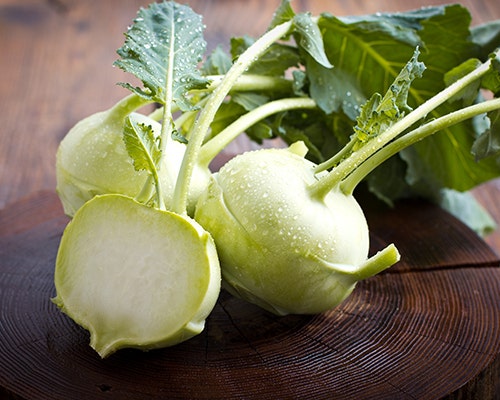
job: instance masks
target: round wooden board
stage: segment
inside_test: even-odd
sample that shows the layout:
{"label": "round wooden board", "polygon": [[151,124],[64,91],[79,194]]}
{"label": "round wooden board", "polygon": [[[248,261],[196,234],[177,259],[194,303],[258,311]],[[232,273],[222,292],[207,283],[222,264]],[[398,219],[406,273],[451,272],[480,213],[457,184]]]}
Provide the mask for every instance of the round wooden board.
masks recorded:
{"label": "round wooden board", "polygon": [[403,256],[403,260],[389,271],[360,283],[350,297],[336,309],[320,315],[276,317],[223,292],[201,335],[177,346],[145,353],[135,350],[123,350],[103,360],[88,346],[89,334],[56,309],[49,299],[54,296],[53,269],[60,237],[67,222],[54,193],[40,193],[0,212],[0,397],[23,399],[239,399],[437,399],[448,395],[473,379],[499,358],[500,346],[500,273],[498,257],[479,238],[453,218],[434,206],[417,202],[400,204],[394,210],[372,209],[367,211],[374,251],[391,242],[395,242]]}

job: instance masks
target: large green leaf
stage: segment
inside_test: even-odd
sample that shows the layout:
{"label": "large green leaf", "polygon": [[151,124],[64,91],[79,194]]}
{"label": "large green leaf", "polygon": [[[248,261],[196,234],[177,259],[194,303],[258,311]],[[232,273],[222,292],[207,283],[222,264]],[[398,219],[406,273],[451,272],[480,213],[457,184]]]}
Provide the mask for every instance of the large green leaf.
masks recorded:
{"label": "large green leaf", "polygon": [[[472,43],[469,28],[471,18],[467,9],[458,5],[423,8],[424,9],[398,14],[377,14],[366,16],[339,18],[324,13],[318,22],[323,35],[327,55],[334,66],[332,70],[324,68],[311,58],[307,58],[308,75],[311,83],[310,90],[311,95],[326,113],[343,113],[353,120],[358,116],[362,104],[374,93],[384,93],[418,45],[421,50],[420,60],[425,63],[426,70],[421,79],[415,80],[408,94],[408,103],[413,109],[445,88],[445,74],[454,67],[479,54],[479,47]],[[441,186],[463,191],[471,188],[498,175],[498,166],[493,158],[478,164],[470,150],[479,133],[475,131],[473,124],[469,121],[447,129],[415,145],[415,150],[404,159],[408,163],[408,183],[426,181],[438,182]],[[427,117],[435,118],[464,106],[461,102],[448,102]],[[388,173],[382,165],[375,173],[381,175]]]}
{"label": "large green leaf", "polygon": [[330,61],[334,66],[333,70],[325,68],[310,57],[306,57],[306,64],[311,85],[310,90],[311,95],[326,113],[345,112],[353,121],[359,112],[361,106],[374,92],[384,93],[406,63],[420,42],[413,27],[391,25],[382,20],[361,21],[356,19],[346,19],[342,20],[329,14],[323,14],[318,23],[323,35],[325,50]]}
{"label": "large green leaf", "polygon": [[[408,164],[408,182],[426,182],[435,181],[442,187],[462,191],[466,191],[483,182],[495,178],[499,172],[499,167],[494,157],[477,164],[471,149],[480,132],[476,132],[474,125],[470,120],[446,129],[413,146],[415,151],[406,154],[405,159]],[[420,104],[432,95],[444,89],[445,85],[445,74],[460,64],[477,55],[479,49],[470,40],[470,33],[468,28],[470,23],[470,16],[467,10],[459,6],[448,6],[444,14],[430,19],[422,23],[423,27],[420,36],[425,44],[425,49],[421,58],[427,66],[427,70],[422,80],[416,80],[414,87],[414,94],[415,104]],[[435,118],[464,107],[462,101],[447,102],[427,117]]]}
{"label": "large green leaf", "polygon": [[[297,50],[291,46],[274,42],[264,54],[252,63],[247,72],[250,74],[254,74],[272,76],[283,76],[289,68],[297,66],[299,61],[299,56]],[[255,39],[248,36],[242,36],[244,37],[232,38],[231,41],[231,56],[235,59],[250,47],[255,41]]]}
{"label": "large green leaf", "polygon": [[484,60],[487,59],[488,55],[500,46],[500,20],[493,20],[480,25],[477,25],[471,28],[472,39],[480,48],[480,58]]}
{"label": "large green leaf", "polygon": [[201,16],[193,12],[190,7],[171,2],[165,1],[161,3],[153,3],[146,9],[140,9],[134,23],[127,32],[125,43],[117,52],[121,58],[114,62],[116,66],[134,75],[142,81],[144,88],[133,87],[129,84],[122,85],[144,97],[162,104],[172,101],[178,104],[184,110],[190,109],[191,105],[185,95],[189,89],[206,87],[207,82],[199,74],[198,65],[204,54],[206,43],[203,38],[203,26]]}

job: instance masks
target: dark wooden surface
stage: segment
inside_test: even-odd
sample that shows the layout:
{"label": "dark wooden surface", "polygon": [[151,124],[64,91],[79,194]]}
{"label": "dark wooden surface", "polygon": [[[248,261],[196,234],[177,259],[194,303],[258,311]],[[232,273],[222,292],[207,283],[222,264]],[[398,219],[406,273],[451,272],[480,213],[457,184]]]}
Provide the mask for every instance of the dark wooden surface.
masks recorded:
{"label": "dark wooden surface", "polygon": [[484,242],[455,219],[434,206],[423,203],[404,203],[393,209],[367,210],[373,252],[396,240],[404,260],[386,272],[359,284],[351,296],[338,307],[321,315],[277,317],[222,292],[202,334],[175,347],[144,353],[134,350],[123,350],[102,361],[88,345],[88,334],[55,308],[49,299],[54,296],[53,267],[61,233],[67,222],[54,192],[41,192],[0,212],[0,398],[33,399],[176,399],[420,399],[461,398],[494,399],[498,392],[498,368],[494,364],[500,348],[500,317],[497,304],[500,287],[499,259]]}
{"label": "dark wooden surface", "polygon": [[[387,393],[399,393],[400,398],[435,398],[453,391],[449,398],[492,399],[500,393],[500,378],[498,300],[500,291],[497,253],[500,254],[500,235],[498,231],[486,238],[489,248],[462,227],[439,213],[442,223],[451,224],[449,235],[436,235],[436,226],[428,214],[437,211],[413,204],[409,210],[396,209],[391,218],[401,224],[380,226],[382,221],[374,219],[373,244],[382,243],[394,234],[399,247],[406,237],[398,230],[408,222],[399,219],[404,211],[413,213],[418,230],[405,233],[408,240],[416,231],[419,246],[405,248],[410,257],[395,271],[364,283],[346,305],[324,316],[273,321],[272,330],[254,333],[246,317],[265,324],[268,316],[228,298],[218,305],[206,335],[176,349],[145,355],[128,352],[108,362],[100,363],[89,352],[84,334],[61,316],[46,301],[52,290],[50,266],[65,219],[54,196],[55,178],[54,162],[57,146],[70,127],[81,118],[109,106],[125,95],[124,90],[113,83],[126,79],[121,71],[111,66],[123,41],[122,34],[135,15],[138,7],[147,5],[149,1],[0,0],[0,102],[0,329],[15,329],[19,336],[5,336],[0,331],[0,387],[14,393],[22,387],[25,398],[45,398],[29,391],[37,384],[63,391],[59,379],[75,379],[80,371],[76,367],[81,360],[92,377],[86,387],[112,398],[128,398],[120,395],[119,382],[126,377],[137,394],[150,389],[140,384],[160,376],[163,390],[169,386],[169,378],[179,392],[197,386],[192,382],[206,381],[206,398],[215,398],[217,393],[231,397],[240,388],[252,385],[247,397],[265,390],[266,382],[275,381],[276,393],[298,394],[306,386],[314,395],[332,384],[338,394],[366,390],[375,382]],[[204,17],[209,48],[240,34],[260,35],[266,27],[279,1],[193,0],[189,4]],[[296,11],[328,12],[345,15],[410,9],[447,1],[303,1],[293,2]],[[474,24],[500,18],[500,7],[496,0],[459,1],[470,9]],[[496,219],[500,222],[500,180],[494,180],[473,191]],[[207,337],[221,345],[220,350],[201,359],[193,348],[210,342]],[[16,359],[15,355],[32,354],[39,370],[23,364],[26,360]],[[225,337],[220,330],[228,324],[239,329],[236,336]],[[235,382],[234,369],[248,375],[249,383]],[[245,150],[250,144],[242,139],[230,151]],[[236,358],[238,351],[247,352],[251,360],[245,363]],[[416,342],[407,343],[401,335],[415,333]],[[347,329],[340,337],[331,337],[339,325]],[[412,371],[416,355],[427,361]],[[361,372],[365,380],[350,380],[351,372]],[[123,360],[128,364],[120,377],[116,367]],[[409,387],[401,383],[412,374],[415,378]],[[54,318],[60,331],[42,318]],[[173,362],[176,367],[165,369],[164,358]],[[312,380],[297,379],[307,371]],[[438,284],[438,291],[429,291],[430,284]],[[431,339],[432,346],[424,348],[425,338]],[[17,284],[16,290],[6,291],[10,284]],[[181,363],[181,357],[186,359],[191,370]],[[422,293],[421,297],[411,298],[410,293]],[[16,371],[28,371],[21,379]],[[286,380],[287,376],[298,380],[293,384]],[[47,351],[52,352],[49,360],[43,359]],[[36,300],[38,308],[28,309]],[[227,312],[232,307],[241,313]],[[352,353],[345,353],[350,344]]]}

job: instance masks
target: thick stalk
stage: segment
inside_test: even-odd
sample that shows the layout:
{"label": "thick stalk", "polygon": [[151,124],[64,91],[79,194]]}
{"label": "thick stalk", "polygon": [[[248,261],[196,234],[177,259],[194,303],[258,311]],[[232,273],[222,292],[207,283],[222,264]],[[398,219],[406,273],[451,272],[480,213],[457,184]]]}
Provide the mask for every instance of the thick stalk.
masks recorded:
{"label": "thick stalk", "polygon": [[128,95],[116,103],[111,109],[110,116],[114,116],[115,114],[120,116],[124,119],[132,112],[147,104],[151,103],[151,101],[144,98],[134,93]]}
{"label": "thick stalk", "polygon": [[339,151],[335,155],[329,159],[318,165],[315,169],[315,174],[329,169],[337,165],[344,158],[351,153],[354,146],[357,142],[357,138],[354,136],[352,136],[349,142]]}
{"label": "thick stalk", "polygon": [[[172,85],[166,85],[164,104],[162,110],[162,120],[159,144],[160,150],[160,156],[156,168],[153,168],[153,173],[149,175],[141,192],[149,193],[153,187],[153,182],[156,194],[156,201],[160,210],[165,210],[166,208],[162,193],[161,184],[159,179],[158,172],[161,168],[164,159],[167,155],[168,144],[173,140],[172,138],[173,118],[172,112],[173,98],[173,90]],[[169,63],[166,71],[165,82],[173,82],[173,63]],[[169,50],[168,60],[173,60],[176,55],[172,45]],[[171,43],[174,43],[175,30],[172,28],[171,35]]]}
{"label": "thick stalk", "polygon": [[493,99],[461,109],[431,121],[395,140],[369,158],[349,175],[345,179],[341,184],[342,191],[347,194],[351,194],[359,183],[373,170],[385,161],[402,150],[427,137],[439,131],[466,120],[481,114],[500,109],[500,99]]}
{"label": "thick stalk", "polygon": [[345,159],[324,177],[309,186],[311,196],[319,198],[323,198],[333,188],[339,186],[342,181],[367,159],[415,123],[427,115],[436,108],[451,98],[471,83],[482,77],[488,71],[491,62],[490,60],[452,84],[419,106],[403,118],[396,122],[388,129],[369,141],[362,147]]}
{"label": "thick stalk", "polygon": [[[230,91],[263,91],[267,90],[278,91],[290,91],[292,88],[292,81],[288,79],[267,76],[248,74],[242,74],[236,81]],[[220,85],[224,75],[214,75],[205,77],[212,81],[206,90],[213,90]]]}
{"label": "thick stalk", "polygon": [[[168,144],[172,139],[173,116],[172,112],[173,98],[173,84],[167,84],[165,88],[165,102],[163,106],[162,122],[162,126],[160,140],[160,145],[161,155],[158,164],[158,169],[162,165],[162,161],[165,155]],[[169,62],[168,67],[166,71],[165,82],[169,83],[173,81],[173,62]],[[175,52],[173,47],[171,44],[169,51],[168,60],[175,60]],[[172,29],[170,33],[171,37],[171,43],[175,43],[175,29]]]}
{"label": "thick stalk", "polygon": [[[292,81],[288,79],[249,74],[245,74],[240,76],[233,86],[230,92],[266,91],[279,92],[292,92]],[[191,94],[207,92],[211,92],[217,87],[218,87],[224,75],[208,75],[204,77],[211,81],[210,85],[204,89],[194,89],[190,91]],[[153,111],[149,116],[151,118],[157,121],[161,119],[163,112],[163,106]],[[180,110],[174,105],[172,108],[172,114]]]}
{"label": "thick stalk", "polygon": [[[162,120],[159,144],[160,150],[160,158],[156,167],[146,180],[141,191],[135,198],[141,201],[148,201],[152,194],[153,187],[156,193],[156,201],[159,209],[164,210],[166,209],[162,193],[161,186],[158,174],[158,170],[160,169],[167,152],[168,144],[172,139],[171,137],[173,124],[172,110],[173,104],[173,90],[172,85],[166,85],[165,96],[163,107],[150,114],[149,117],[155,120]],[[168,67],[164,78],[166,82],[173,82],[173,63],[168,63]],[[168,59],[173,60],[175,56],[175,52],[172,45],[169,50]],[[171,32],[171,43],[175,43],[175,31],[173,28]]]}
{"label": "thick stalk", "polygon": [[199,152],[204,139],[209,131],[211,124],[218,109],[237,80],[253,62],[265,52],[271,44],[283,37],[290,29],[292,25],[292,21],[288,21],[277,26],[270,30],[251,45],[244,53],[242,53],[222,79],[217,87],[212,93],[209,103],[202,110],[191,135],[181,166],[175,188],[173,198],[172,210],[180,214],[186,214],[187,196],[194,167],[197,161]]}
{"label": "thick stalk", "polygon": [[393,265],[400,260],[400,254],[394,244],[387,245],[387,247],[375,254],[358,267],[355,273],[358,280],[366,279],[379,273]]}
{"label": "thick stalk", "polygon": [[273,114],[293,109],[316,108],[316,102],[309,98],[289,98],[272,101],[250,111],[246,114],[240,117],[211,139],[202,146],[199,157],[199,164],[203,167],[208,167],[211,161],[233,140],[240,134],[257,122]]}

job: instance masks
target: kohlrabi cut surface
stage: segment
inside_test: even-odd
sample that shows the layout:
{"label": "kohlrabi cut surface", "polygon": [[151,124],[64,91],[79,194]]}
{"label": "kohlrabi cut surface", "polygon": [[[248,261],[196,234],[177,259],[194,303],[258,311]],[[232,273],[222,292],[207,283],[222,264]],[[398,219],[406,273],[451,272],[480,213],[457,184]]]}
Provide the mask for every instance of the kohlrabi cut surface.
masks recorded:
{"label": "kohlrabi cut surface", "polygon": [[122,348],[129,347],[145,350],[173,345],[200,333],[218,297],[220,288],[220,270],[217,253],[211,236],[191,218],[145,206],[130,198],[120,195],[104,195],[95,197],[80,208],[65,230],[58,253],[55,272],[55,283],[57,295],[53,301],[71,318],[91,333],[91,345],[103,358]]}

